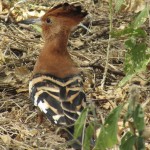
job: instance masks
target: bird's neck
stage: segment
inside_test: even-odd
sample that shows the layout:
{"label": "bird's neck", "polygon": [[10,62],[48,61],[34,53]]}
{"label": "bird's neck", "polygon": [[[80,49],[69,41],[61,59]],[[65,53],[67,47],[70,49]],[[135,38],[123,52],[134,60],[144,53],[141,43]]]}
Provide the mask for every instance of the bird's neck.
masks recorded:
{"label": "bird's neck", "polygon": [[62,33],[62,36],[59,36],[55,38],[49,39],[46,40],[42,51],[41,53],[45,53],[46,52],[51,54],[49,55],[64,55],[68,54],[67,47],[68,37],[66,34],[65,37]]}
{"label": "bird's neck", "polygon": [[70,56],[67,50],[67,48],[68,36],[62,35],[63,36],[59,36],[59,37],[47,40],[46,40],[43,48],[41,52],[34,68],[34,74],[38,73],[45,74],[43,73],[48,73],[58,77],[62,78],[66,77],[70,75],[79,73],[78,69],[77,69],[72,61]]}

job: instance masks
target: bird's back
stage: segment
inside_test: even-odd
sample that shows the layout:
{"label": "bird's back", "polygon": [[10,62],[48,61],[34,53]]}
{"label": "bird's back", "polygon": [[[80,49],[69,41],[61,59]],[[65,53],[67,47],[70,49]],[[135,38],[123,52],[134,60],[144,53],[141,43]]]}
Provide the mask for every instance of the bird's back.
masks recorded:
{"label": "bird's back", "polygon": [[63,78],[59,78],[49,74],[35,74],[29,83],[29,87],[30,97],[35,106],[38,106],[42,112],[46,115],[49,120],[58,125],[68,126],[73,125],[75,121],[76,121],[84,107],[85,103],[85,95],[82,88],[83,86],[82,78],[80,74],[76,75],[72,75],[68,77]]}

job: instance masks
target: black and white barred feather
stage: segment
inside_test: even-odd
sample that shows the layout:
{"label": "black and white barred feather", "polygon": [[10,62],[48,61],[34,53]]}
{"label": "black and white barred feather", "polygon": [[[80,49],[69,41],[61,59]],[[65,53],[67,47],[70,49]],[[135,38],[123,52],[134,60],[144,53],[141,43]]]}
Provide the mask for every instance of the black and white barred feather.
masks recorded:
{"label": "black and white barred feather", "polygon": [[58,125],[68,126],[73,125],[79,116],[85,105],[85,94],[83,91],[83,83],[81,75],[75,75],[67,77],[62,79],[51,75],[49,74],[35,74],[29,83],[29,94],[31,99],[35,106],[38,106],[42,112],[46,115],[49,120]]}

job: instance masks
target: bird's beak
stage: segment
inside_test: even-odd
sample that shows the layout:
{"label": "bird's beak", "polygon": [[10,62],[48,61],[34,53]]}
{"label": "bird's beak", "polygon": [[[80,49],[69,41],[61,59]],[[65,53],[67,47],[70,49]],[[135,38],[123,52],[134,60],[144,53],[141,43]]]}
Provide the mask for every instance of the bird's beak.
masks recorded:
{"label": "bird's beak", "polygon": [[91,33],[90,29],[86,27],[86,26],[81,23],[77,26],[80,26],[86,30]]}
{"label": "bird's beak", "polygon": [[34,19],[29,19],[20,21],[17,23],[26,24],[34,24],[41,25],[42,24],[41,19],[42,18],[38,18]]}

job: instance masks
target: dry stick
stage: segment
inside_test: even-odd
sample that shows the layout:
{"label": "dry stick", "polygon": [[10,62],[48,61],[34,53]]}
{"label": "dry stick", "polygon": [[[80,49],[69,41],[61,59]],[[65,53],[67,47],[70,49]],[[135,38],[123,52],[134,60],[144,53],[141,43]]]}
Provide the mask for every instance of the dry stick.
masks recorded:
{"label": "dry stick", "polygon": [[84,124],[82,132],[82,149],[80,150],[84,150],[84,144],[83,146],[84,142],[85,134],[86,126],[86,122],[88,114],[88,110],[89,112],[88,108],[86,114],[86,119],[84,120]]}
{"label": "dry stick", "polygon": [[[1,148],[3,148],[3,150],[7,150],[7,148],[1,145],[0,145]],[[2,149],[1,150],[2,150]]]}
{"label": "dry stick", "polygon": [[[103,72],[105,68],[100,64],[96,65],[93,64],[95,63],[97,63],[93,61],[94,63],[90,62],[89,64],[82,64],[78,66],[83,67],[91,67],[95,69],[97,69],[95,68],[102,70]],[[124,77],[126,75],[124,73],[118,70],[119,71],[115,70],[112,70],[108,68],[107,72],[112,74],[119,75]]]}
{"label": "dry stick", "polygon": [[110,47],[111,38],[111,34],[110,34],[112,30],[112,0],[109,0],[109,11],[110,9],[109,18],[110,22],[109,29],[110,30],[108,42],[107,50],[106,63],[104,72],[102,81],[101,82],[101,87],[103,90],[105,82],[107,74],[109,61],[109,57]]}
{"label": "dry stick", "polygon": [[33,42],[38,43],[40,41],[35,40],[27,39],[20,37],[12,35],[4,34],[5,33],[0,33],[0,35],[9,37],[10,38],[14,40],[18,40],[16,41],[19,42],[18,39],[28,42]]}
{"label": "dry stick", "polygon": [[146,13],[148,13],[149,23],[149,28],[150,26],[150,12],[149,14],[150,6],[150,0],[145,0],[146,6],[148,8],[148,12]]}

